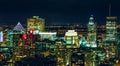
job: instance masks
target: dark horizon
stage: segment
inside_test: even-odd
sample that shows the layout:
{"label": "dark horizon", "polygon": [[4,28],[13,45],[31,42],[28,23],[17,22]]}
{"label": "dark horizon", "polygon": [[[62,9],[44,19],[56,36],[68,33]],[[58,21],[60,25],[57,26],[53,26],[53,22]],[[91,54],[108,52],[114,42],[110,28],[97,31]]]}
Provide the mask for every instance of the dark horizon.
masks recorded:
{"label": "dark horizon", "polygon": [[106,22],[106,16],[110,15],[109,14],[109,5],[111,2],[111,16],[117,16],[118,18],[118,22],[119,24],[120,16],[120,4],[119,6],[120,1],[118,0],[114,1],[110,0],[79,0],[49,0],[51,1],[47,0],[22,0],[18,1],[14,0],[11,1],[7,0],[2,0],[0,3],[0,9],[1,7],[0,14],[0,24],[17,24],[18,20],[19,21],[23,24],[26,24],[27,20],[27,18],[29,18],[33,16],[40,16],[40,17],[45,19],[46,24],[77,24],[87,24],[89,20],[89,18],[91,14],[94,15],[95,20],[97,23],[98,24],[105,24]]}

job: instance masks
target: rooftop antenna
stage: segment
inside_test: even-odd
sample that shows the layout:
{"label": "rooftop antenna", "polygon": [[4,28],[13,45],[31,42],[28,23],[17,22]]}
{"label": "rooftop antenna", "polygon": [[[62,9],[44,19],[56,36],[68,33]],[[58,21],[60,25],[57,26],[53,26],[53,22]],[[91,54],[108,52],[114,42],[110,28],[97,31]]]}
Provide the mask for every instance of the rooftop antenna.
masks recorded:
{"label": "rooftop antenna", "polygon": [[111,16],[111,2],[109,5],[109,16]]}

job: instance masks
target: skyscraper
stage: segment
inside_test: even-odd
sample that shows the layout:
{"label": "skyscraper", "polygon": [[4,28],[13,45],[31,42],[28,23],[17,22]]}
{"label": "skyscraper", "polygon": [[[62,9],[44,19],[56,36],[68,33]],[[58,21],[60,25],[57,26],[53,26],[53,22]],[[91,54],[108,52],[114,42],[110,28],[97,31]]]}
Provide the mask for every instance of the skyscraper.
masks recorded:
{"label": "skyscraper", "polygon": [[27,21],[27,31],[32,30],[36,31],[43,32],[45,27],[45,19],[41,18],[38,17],[40,16],[33,16],[32,18],[28,18]]}
{"label": "skyscraper", "polygon": [[115,57],[116,49],[117,43],[116,39],[117,29],[116,27],[117,17],[113,16],[110,16],[106,17],[107,22],[106,20],[106,42],[105,46],[109,48],[107,49],[109,53],[110,54],[105,55],[108,57]]}
{"label": "skyscraper", "polygon": [[89,19],[88,26],[88,32],[87,45],[89,47],[97,47],[96,36],[96,25],[92,14]]}
{"label": "skyscraper", "polygon": [[117,31],[116,26],[117,17],[116,17],[108,16],[110,17],[106,17],[106,21],[107,19],[106,24],[106,41],[116,41],[116,35]]}

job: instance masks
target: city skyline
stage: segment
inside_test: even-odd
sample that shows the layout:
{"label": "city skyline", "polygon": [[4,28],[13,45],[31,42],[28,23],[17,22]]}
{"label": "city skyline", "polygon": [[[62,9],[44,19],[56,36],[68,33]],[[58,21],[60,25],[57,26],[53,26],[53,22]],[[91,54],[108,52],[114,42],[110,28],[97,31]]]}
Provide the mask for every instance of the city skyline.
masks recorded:
{"label": "city skyline", "polygon": [[119,42],[120,36],[119,37],[120,28],[119,28],[116,27],[116,17],[109,16],[106,20],[106,26],[99,27],[98,28],[94,22],[94,19],[92,14],[89,18],[89,21],[87,26],[82,27],[75,25],[77,26],[69,26],[71,25],[63,26],[46,26],[46,28],[43,27],[45,27],[45,23],[44,19],[40,18],[38,17],[40,16],[34,16],[30,18],[27,18],[27,27],[25,28],[22,26],[20,22],[12,29],[11,30],[10,26],[7,27],[2,29],[2,27],[1,26],[0,37],[1,46],[0,55],[1,59],[0,62],[0,66],[6,65],[11,66],[27,66],[27,65],[31,66],[35,65],[36,66],[67,66],[107,66],[119,66],[120,54],[120,40]]}
{"label": "city skyline", "polygon": [[119,24],[120,17],[119,19],[120,15],[119,4],[120,1],[118,0],[114,1],[106,0],[103,1],[103,0],[98,1],[94,0],[86,0],[82,1],[76,0],[57,0],[59,1],[53,0],[49,1],[47,0],[41,1],[43,0],[36,0],[32,1],[34,0],[25,1],[21,0],[22,1],[18,1],[12,0],[14,1],[10,1],[4,0],[6,1],[1,1],[0,4],[1,11],[0,12],[0,24],[16,24],[20,21],[22,24],[26,24],[27,20],[27,18],[28,18],[35,15],[36,16],[41,16],[39,17],[44,18],[47,24],[64,24],[62,23],[67,24],[87,24],[89,20],[90,15],[93,14],[96,22],[98,23],[96,24],[105,24],[106,22],[106,16],[110,15],[109,14],[109,5],[111,2],[111,16],[117,16],[118,18],[117,24],[118,22]]}

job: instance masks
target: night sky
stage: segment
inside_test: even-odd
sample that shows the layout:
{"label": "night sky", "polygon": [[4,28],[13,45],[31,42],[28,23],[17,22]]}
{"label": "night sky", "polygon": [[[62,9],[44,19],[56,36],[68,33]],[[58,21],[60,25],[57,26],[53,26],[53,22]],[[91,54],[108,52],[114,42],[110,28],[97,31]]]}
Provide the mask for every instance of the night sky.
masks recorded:
{"label": "night sky", "polygon": [[26,22],[26,19],[35,15],[37,15],[41,17],[41,18],[45,18],[46,22],[46,24],[77,24],[87,24],[88,21],[91,14],[94,15],[95,21],[96,19],[97,24],[105,24],[106,20],[106,16],[108,16],[109,8],[109,3],[111,3],[111,15],[113,16],[117,16],[118,18],[118,24],[120,20],[120,0],[0,0],[0,24],[15,24],[19,21],[23,24],[27,23]]}

